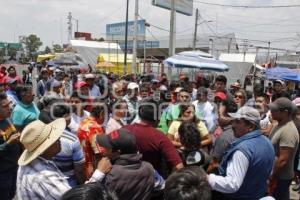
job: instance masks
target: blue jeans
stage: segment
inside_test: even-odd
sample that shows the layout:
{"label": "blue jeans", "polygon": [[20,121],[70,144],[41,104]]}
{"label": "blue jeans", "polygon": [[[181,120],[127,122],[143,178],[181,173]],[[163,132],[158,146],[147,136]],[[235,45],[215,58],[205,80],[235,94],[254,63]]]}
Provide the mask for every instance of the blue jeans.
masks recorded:
{"label": "blue jeans", "polygon": [[290,198],[290,193],[289,188],[292,181],[292,179],[284,180],[278,179],[277,181],[277,185],[272,195],[272,197],[273,197],[277,200],[289,200]]}
{"label": "blue jeans", "polygon": [[0,192],[1,200],[10,200],[14,198],[16,189],[16,185],[17,169],[15,170],[11,170],[4,173],[0,173]]}

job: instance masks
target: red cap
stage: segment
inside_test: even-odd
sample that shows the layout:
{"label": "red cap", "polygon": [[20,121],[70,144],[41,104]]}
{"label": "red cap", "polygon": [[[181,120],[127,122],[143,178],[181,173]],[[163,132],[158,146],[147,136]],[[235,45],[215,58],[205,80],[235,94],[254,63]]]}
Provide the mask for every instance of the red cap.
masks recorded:
{"label": "red cap", "polygon": [[226,100],[227,97],[226,97],[225,93],[221,92],[217,92],[216,94],[215,92],[215,97],[218,97],[222,100]]}
{"label": "red cap", "polygon": [[83,87],[88,86],[88,84],[87,83],[83,81],[80,81],[75,84],[75,89],[79,89]]}

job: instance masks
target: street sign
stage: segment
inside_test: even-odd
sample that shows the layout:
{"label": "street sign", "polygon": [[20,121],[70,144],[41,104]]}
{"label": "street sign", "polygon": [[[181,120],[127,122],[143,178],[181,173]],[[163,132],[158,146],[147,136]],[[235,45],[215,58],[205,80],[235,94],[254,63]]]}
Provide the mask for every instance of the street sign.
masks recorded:
{"label": "street sign", "polygon": [[[137,43],[137,47],[138,49],[142,49],[147,48],[145,49],[159,48],[159,41],[145,41],[145,44],[144,41],[138,41]],[[128,41],[128,44],[127,42],[128,49],[133,49],[133,41]],[[125,43],[119,43],[119,44],[122,50],[123,49],[125,48]]]}
{"label": "street sign", "polygon": [[[193,0],[175,0],[175,10],[179,13],[189,16],[192,16],[193,14]],[[170,10],[171,8],[171,0],[152,0],[152,5],[156,6]]]}
{"label": "street sign", "polygon": [[[106,27],[106,40],[115,41],[121,41],[125,40],[125,33],[126,23],[124,22],[120,22],[122,23],[107,24]],[[138,20],[138,24],[137,22],[138,28],[138,32],[137,34],[138,40],[144,40],[145,36],[145,20]],[[134,21],[129,21],[128,24],[128,40],[133,40],[134,34]]]}

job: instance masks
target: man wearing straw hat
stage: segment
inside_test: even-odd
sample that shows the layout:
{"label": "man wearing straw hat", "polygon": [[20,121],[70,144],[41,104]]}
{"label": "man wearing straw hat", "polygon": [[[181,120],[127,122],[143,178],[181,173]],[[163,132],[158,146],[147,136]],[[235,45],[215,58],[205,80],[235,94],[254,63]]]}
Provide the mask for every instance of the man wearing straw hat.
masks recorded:
{"label": "man wearing straw hat", "polygon": [[[67,191],[72,188],[68,184],[67,179],[57,167],[51,159],[61,150],[60,138],[66,126],[66,122],[65,119],[60,118],[48,124],[45,124],[38,120],[35,121],[26,126],[22,132],[20,140],[25,149],[23,153],[18,161],[19,167],[17,178],[17,193],[18,199],[45,199],[50,200],[59,199]],[[101,181],[105,175],[111,168],[111,164],[107,158],[103,158],[98,164],[97,170],[94,173],[89,182]]]}

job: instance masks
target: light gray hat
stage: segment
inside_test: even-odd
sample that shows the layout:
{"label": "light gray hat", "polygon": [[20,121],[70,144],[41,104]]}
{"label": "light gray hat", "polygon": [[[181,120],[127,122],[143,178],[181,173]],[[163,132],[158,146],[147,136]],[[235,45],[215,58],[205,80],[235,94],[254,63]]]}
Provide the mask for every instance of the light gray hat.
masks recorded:
{"label": "light gray hat", "polygon": [[260,124],[260,120],[261,120],[260,114],[258,110],[252,107],[247,106],[243,106],[235,113],[228,113],[228,115],[234,119],[243,119],[253,123],[258,126]]}

